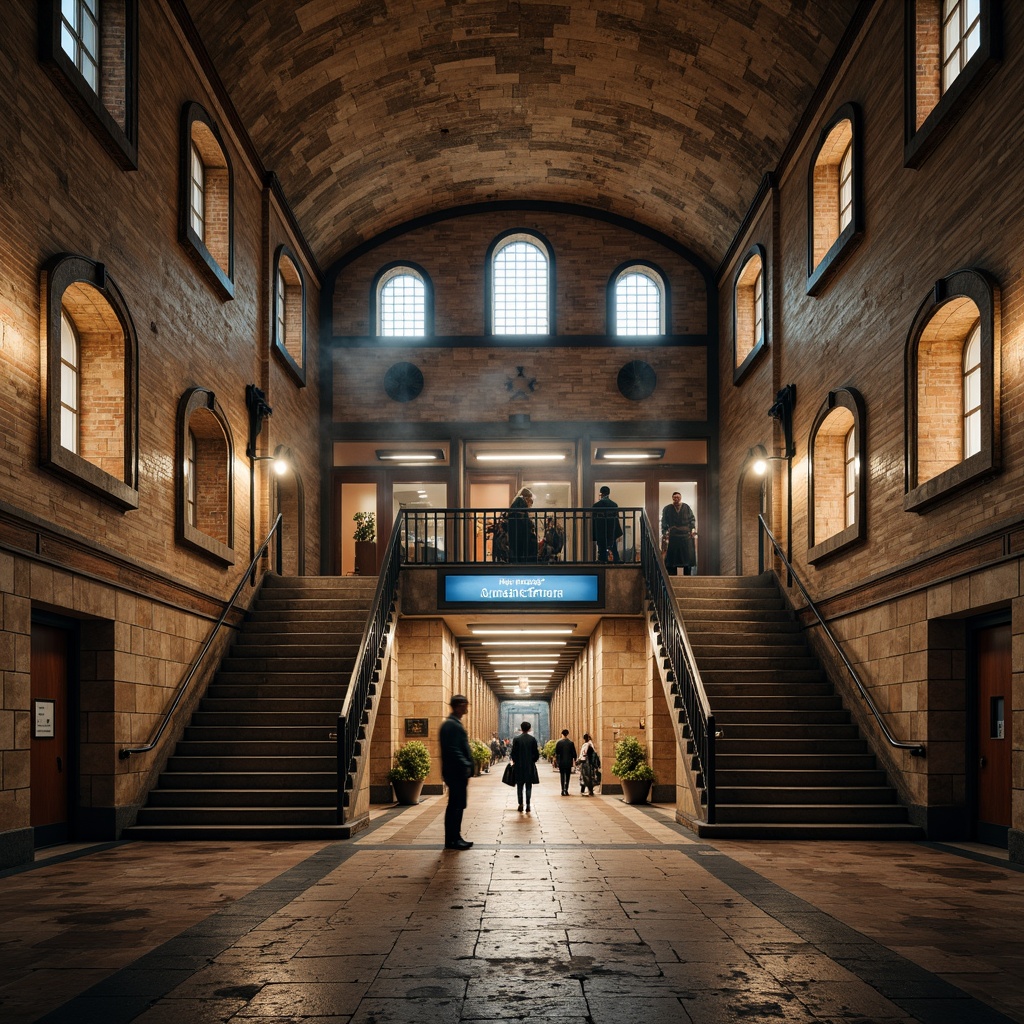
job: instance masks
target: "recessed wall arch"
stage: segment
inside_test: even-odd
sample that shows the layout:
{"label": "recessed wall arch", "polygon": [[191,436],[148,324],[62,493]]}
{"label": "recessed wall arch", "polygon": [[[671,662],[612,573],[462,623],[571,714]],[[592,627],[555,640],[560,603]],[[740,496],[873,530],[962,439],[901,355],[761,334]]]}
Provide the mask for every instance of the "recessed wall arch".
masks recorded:
{"label": "recessed wall arch", "polygon": [[750,449],[740,468],[737,483],[736,512],[736,575],[754,575],[761,571],[761,553],[759,515],[763,515],[771,527],[772,491],[772,475],[766,471],[758,472],[757,466],[763,460],[766,465],[769,457],[767,448],[759,443]]}
{"label": "recessed wall arch", "polygon": [[177,422],[176,497],[176,532],[178,541],[226,565],[234,564],[234,449],[230,425],[212,390],[202,387],[192,387],[186,391],[179,402]]}

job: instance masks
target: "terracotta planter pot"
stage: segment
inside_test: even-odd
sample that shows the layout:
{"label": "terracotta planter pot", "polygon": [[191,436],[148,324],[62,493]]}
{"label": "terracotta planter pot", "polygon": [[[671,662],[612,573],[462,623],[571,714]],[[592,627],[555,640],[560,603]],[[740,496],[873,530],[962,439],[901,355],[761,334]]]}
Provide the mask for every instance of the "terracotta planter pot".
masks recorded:
{"label": "terracotta planter pot", "polygon": [[420,780],[395,781],[391,783],[395,793],[396,800],[400,805],[413,806],[419,803],[421,793],[425,780],[419,779]]}
{"label": "terracotta planter pot", "polygon": [[652,781],[640,781],[620,780],[624,796],[625,802],[629,804],[641,804],[646,802],[653,784]]}

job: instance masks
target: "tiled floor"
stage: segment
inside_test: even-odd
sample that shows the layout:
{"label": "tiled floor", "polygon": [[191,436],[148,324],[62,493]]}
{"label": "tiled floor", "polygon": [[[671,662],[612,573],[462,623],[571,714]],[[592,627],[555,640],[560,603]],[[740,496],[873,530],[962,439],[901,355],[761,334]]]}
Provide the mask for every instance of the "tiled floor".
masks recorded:
{"label": "tiled floor", "polygon": [[530,816],[516,812],[514,795],[493,773],[472,783],[464,833],[477,844],[463,854],[441,849],[444,798],[430,797],[414,808],[377,808],[372,829],[348,843],[246,844],[242,843],[118,844],[51,858],[30,870],[0,878],[0,1015],[5,1024],[28,1022],[186,1024],[226,1021],[387,1024],[556,1018],[561,1022],[885,1022],[1024,1022],[1024,873],[981,848],[953,849],[927,844],[835,843],[707,843],[675,826],[670,808],[633,808],[612,797],[558,797],[557,777],[542,780]]}

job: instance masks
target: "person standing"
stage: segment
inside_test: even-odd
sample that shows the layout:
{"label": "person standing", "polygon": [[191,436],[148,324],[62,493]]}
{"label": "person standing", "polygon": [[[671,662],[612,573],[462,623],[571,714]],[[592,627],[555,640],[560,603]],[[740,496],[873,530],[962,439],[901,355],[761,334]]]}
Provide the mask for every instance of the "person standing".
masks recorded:
{"label": "person standing", "polygon": [[536,528],[533,518],[528,514],[534,503],[534,493],[529,487],[522,487],[514,499],[507,516],[507,524],[509,548],[509,560],[513,562],[537,561],[537,545]]}
{"label": "person standing", "polygon": [[463,814],[467,805],[468,783],[474,772],[474,763],[466,730],[461,721],[468,711],[469,703],[468,698],[461,694],[454,694],[450,701],[451,713],[442,724],[439,732],[442,766],[442,776],[448,787],[448,802],[445,814],[445,849],[467,850],[474,844],[462,838],[461,833]]}
{"label": "person standing", "polygon": [[696,554],[695,550],[696,522],[692,509],[682,501],[681,493],[677,491],[672,493],[672,503],[663,508],[661,520],[661,537],[666,569],[670,575],[676,575],[676,569],[681,567],[684,575],[691,575],[696,563]]}
{"label": "person standing", "polygon": [[530,734],[531,724],[525,720],[521,725],[521,732],[512,742],[511,752],[518,799],[518,809],[521,813],[524,809],[523,797],[525,787],[525,810],[530,813],[531,805],[532,785],[539,782],[536,764],[540,755],[538,741]]}
{"label": "person standing", "polygon": [[600,783],[600,759],[589,733],[583,733],[584,744],[580,750],[579,760],[581,796],[588,790],[590,796],[594,796],[594,786]]}
{"label": "person standing", "polygon": [[[597,549],[597,562],[604,563],[609,560],[607,553],[611,552],[611,561],[615,563],[622,562],[617,547],[618,538],[624,534],[617,512],[607,511],[595,511],[592,515],[593,539]],[[618,509],[617,503],[610,499],[610,488],[606,485],[599,489],[600,498],[592,507],[598,510]]]}
{"label": "person standing", "polygon": [[561,790],[561,795],[568,796],[572,770],[577,758],[576,747],[569,737],[568,729],[563,729],[561,734],[562,738],[555,744],[555,758],[560,772]]}

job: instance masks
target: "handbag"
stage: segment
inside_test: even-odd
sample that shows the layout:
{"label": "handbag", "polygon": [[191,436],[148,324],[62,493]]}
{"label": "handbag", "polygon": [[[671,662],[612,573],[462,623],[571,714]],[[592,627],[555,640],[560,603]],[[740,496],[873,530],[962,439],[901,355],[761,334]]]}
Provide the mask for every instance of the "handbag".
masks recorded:
{"label": "handbag", "polygon": [[513,762],[510,762],[505,765],[503,772],[501,781],[505,784],[513,788],[516,784]]}

